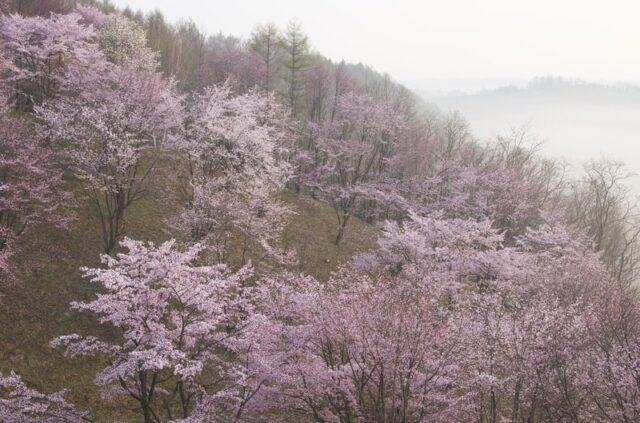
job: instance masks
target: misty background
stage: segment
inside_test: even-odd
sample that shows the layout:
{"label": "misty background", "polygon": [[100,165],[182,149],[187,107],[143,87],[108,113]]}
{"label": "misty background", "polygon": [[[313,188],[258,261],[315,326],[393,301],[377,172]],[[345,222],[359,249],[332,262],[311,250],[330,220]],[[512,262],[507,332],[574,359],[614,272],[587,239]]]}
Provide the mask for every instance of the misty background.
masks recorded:
{"label": "misty background", "polygon": [[[625,162],[632,173],[640,174],[640,49],[629,48],[640,36],[637,18],[640,14],[640,6],[636,1],[616,0],[607,3],[575,0],[529,2],[506,0],[456,0],[448,1],[398,0],[390,7],[389,2],[380,0],[327,0],[320,2],[293,0],[246,0],[228,3],[221,9],[216,2],[159,0],[114,0],[115,5],[145,11],[161,10],[172,22],[191,20],[210,35],[221,33],[247,38],[257,23],[272,22],[283,28],[290,19],[298,21],[309,36],[313,48],[332,60],[366,64],[389,75],[417,93],[432,107],[441,111],[458,110],[466,117],[478,139],[486,139],[525,125],[534,139],[544,142],[542,154],[563,160],[578,169],[584,161],[604,157]],[[640,177],[632,182],[640,194]]]}
{"label": "misty background", "polygon": [[[630,84],[605,85],[556,77],[534,78],[526,84],[518,85],[512,84],[498,88],[474,90],[452,89],[445,91],[440,87],[433,85],[427,89],[416,90],[428,103],[442,111],[459,110],[471,124],[475,135],[483,139],[489,139],[506,132],[511,128],[527,127],[534,140],[543,142],[542,153],[548,156],[563,159],[575,168],[579,168],[586,160],[604,158],[625,162],[630,171],[640,173],[640,87]],[[639,177],[630,180],[636,190],[640,193]]]}

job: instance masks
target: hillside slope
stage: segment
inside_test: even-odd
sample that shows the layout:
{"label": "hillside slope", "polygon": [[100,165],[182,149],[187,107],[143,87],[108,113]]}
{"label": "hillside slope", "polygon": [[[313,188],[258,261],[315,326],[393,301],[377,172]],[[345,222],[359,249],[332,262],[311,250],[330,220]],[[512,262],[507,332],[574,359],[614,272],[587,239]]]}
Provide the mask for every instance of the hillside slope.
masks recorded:
{"label": "hillside slope", "polygon": [[[102,251],[98,220],[92,205],[82,198],[82,191],[76,193],[80,203],[76,210],[77,218],[66,230],[43,225],[32,231],[22,240],[19,252],[14,258],[16,273],[20,282],[2,287],[0,322],[0,359],[4,368],[20,373],[30,386],[48,392],[69,388],[68,399],[82,409],[95,410],[98,421],[109,421],[113,418],[122,418],[121,402],[117,401],[111,406],[102,402],[96,407],[100,388],[94,384],[94,377],[104,366],[104,361],[93,359],[69,359],[64,357],[59,349],[53,349],[48,345],[54,337],[69,333],[93,334],[110,338],[118,336],[117,332],[100,325],[90,316],[69,310],[69,302],[90,300],[96,292],[95,287],[81,277],[80,267],[100,266],[99,258]],[[343,242],[338,246],[334,245],[336,221],[333,209],[304,195],[286,191],[282,196],[295,212],[294,217],[286,229],[283,238],[285,246],[295,250],[300,264],[290,270],[304,272],[323,280],[341,264],[347,262],[355,253],[369,249],[374,245],[378,234],[376,227],[355,218]],[[180,209],[167,190],[171,166],[165,162],[159,169],[153,185],[145,197],[133,206],[128,221],[128,237],[160,243],[176,235],[168,222]]]}

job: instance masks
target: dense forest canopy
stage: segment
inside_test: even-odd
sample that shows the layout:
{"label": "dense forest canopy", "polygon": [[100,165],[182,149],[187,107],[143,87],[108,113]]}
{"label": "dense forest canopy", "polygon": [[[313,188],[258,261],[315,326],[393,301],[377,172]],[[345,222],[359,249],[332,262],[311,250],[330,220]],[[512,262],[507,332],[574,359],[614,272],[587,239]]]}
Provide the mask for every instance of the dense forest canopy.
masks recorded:
{"label": "dense forest canopy", "polygon": [[160,11],[146,15],[98,1],[5,1],[0,4],[0,89],[3,102],[0,130],[0,312],[0,420],[7,423],[104,421],[177,422],[514,422],[640,422],[640,301],[635,288],[640,272],[638,210],[624,184],[629,175],[622,163],[592,160],[576,178],[559,162],[540,156],[532,134],[517,128],[491,140],[478,140],[462,114],[432,111],[405,87],[361,64],[335,63],[313,50],[304,29],[293,20],[286,28],[260,23],[248,39],[202,33],[192,22],[169,24]]}

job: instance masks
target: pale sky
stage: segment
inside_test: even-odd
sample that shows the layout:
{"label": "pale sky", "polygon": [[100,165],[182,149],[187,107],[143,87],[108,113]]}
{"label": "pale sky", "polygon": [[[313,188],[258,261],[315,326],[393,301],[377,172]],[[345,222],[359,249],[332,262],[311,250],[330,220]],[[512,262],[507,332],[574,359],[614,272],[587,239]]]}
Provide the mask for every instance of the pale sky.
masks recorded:
{"label": "pale sky", "polygon": [[289,19],[295,18],[303,25],[315,49],[331,59],[365,63],[412,87],[417,87],[421,80],[463,80],[524,81],[539,75],[560,75],[592,81],[640,81],[640,2],[636,0],[387,0],[238,0],[216,1],[184,0],[114,0],[115,5],[145,10],[160,9],[171,21],[190,18],[207,32],[247,36],[255,24],[271,21],[283,28]]}

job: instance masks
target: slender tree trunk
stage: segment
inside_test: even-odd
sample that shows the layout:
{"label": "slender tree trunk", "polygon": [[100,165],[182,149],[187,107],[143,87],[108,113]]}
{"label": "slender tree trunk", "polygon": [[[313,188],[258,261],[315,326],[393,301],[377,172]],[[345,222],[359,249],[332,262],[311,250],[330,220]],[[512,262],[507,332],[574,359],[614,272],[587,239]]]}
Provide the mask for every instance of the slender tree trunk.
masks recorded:
{"label": "slender tree trunk", "polygon": [[335,243],[338,246],[344,237],[346,227],[350,219],[351,214],[349,210],[345,210],[343,215],[341,223],[339,224],[337,238],[336,236]]}
{"label": "slender tree trunk", "polygon": [[154,423],[153,417],[151,408],[147,394],[147,376],[145,371],[139,371],[138,374],[138,378],[140,385],[140,403],[142,410],[144,419],[144,423]]}

